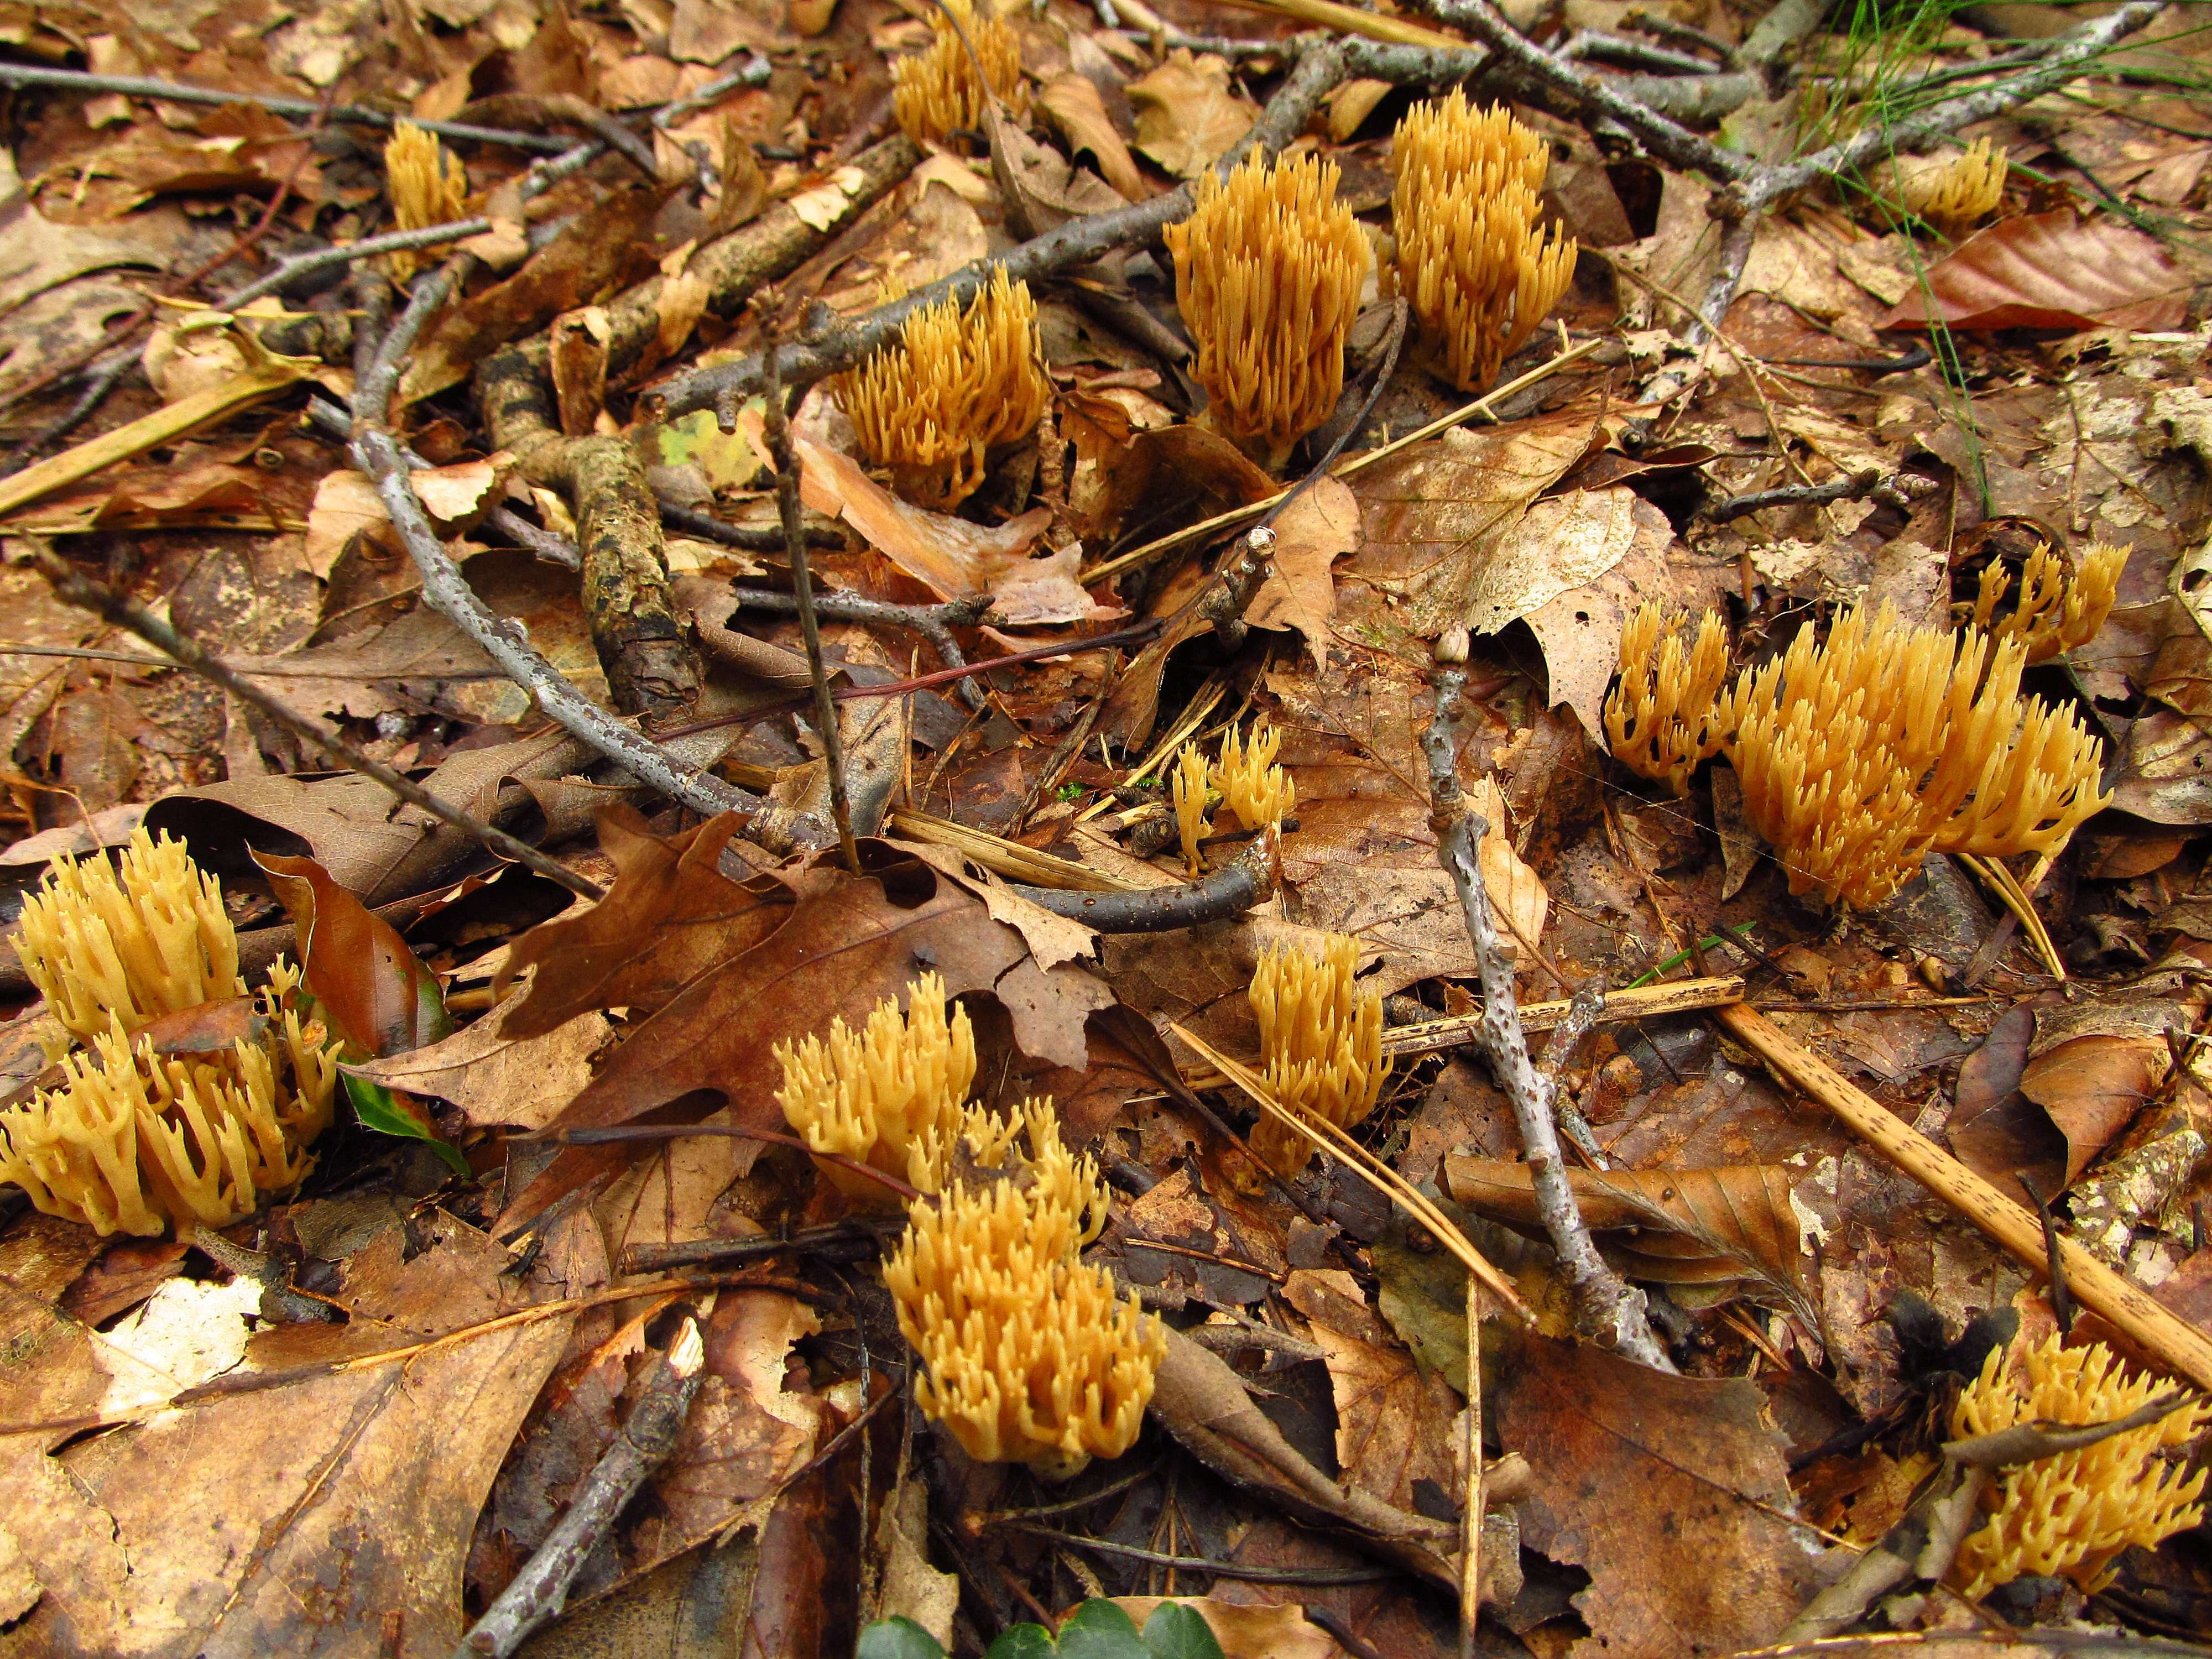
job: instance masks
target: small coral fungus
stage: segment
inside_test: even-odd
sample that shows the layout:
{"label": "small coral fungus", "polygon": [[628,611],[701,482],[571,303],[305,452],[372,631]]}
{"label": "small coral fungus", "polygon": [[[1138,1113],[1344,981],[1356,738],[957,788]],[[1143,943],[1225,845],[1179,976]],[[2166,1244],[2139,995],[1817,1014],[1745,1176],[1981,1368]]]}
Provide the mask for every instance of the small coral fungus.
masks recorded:
{"label": "small coral fungus", "polygon": [[1234,727],[1223,738],[1220,757],[1213,769],[1213,780],[1227,804],[1248,830],[1256,830],[1279,823],[1296,808],[1296,783],[1276,761],[1281,741],[1280,733],[1261,720],[1243,738]]}
{"label": "small coral fungus", "polygon": [[[2090,1593],[2111,1582],[2115,1558],[2130,1544],[2148,1547],[2201,1522],[2206,1474],[2168,1458],[2212,1423],[2212,1407],[2199,1401],[2184,1406],[2152,1424],[2005,1471],[1982,1496],[1986,1522],[1961,1545],[1950,1578],[1970,1600],[2020,1577],[2064,1575]],[[2067,1349],[2055,1334],[2026,1347],[2017,1358],[2025,1380],[2015,1380],[2007,1351],[1992,1351],[1976,1381],[1961,1394],[1952,1412],[1952,1433],[1962,1438],[2037,1422],[2059,1426],[2110,1422],[2123,1418],[2166,1391],[2165,1383],[2133,1375],[2100,1342]]]}
{"label": "small coral fungus", "polygon": [[1200,843],[1212,827],[1207,812],[1211,769],[1196,744],[1186,744],[1180,753],[1171,781],[1171,792],[1180,840],[1188,873],[1194,878],[1203,872]]}
{"label": "small coral fungus", "polygon": [[[1105,1214],[1105,1195],[1089,1158],[1067,1158],[1046,1103],[1030,1102],[1010,1126],[974,1127],[963,1145],[978,1167],[950,1183],[939,1200],[916,1201],[906,1231],[884,1265],[884,1280],[896,1302],[902,1331],[927,1370],[915,1384],[917,1402],[978,1461],[1023,1462],[1053,1479],[1074,1474],[1093,1457],[1118,1457],[1135,1441],[1167,1342],[1158,1321],[1117,1295],[1110,1273],[1083,1265],[1076,1252]],[[1029,1144],[1026,1158],[1014,1150],[1017,1133]]]}
{"label": "small coral fungus", "polygon": [[219,885],[193,864],[182,843],[165,836],[157,842],[141,828],[112,865],[103,858],[59,860],[24,902],[17,944],[27,973],[58,1021],[80,1042],[103,1036],[116,1020],[132,1033],[156,1018],[218,999],[244,994],[234,930],[225,912]]}
{"label": "small coral fungus", "polygon": [[950,510],[981,486],[990,450],[1027,436],[1037,426],[1049,396],[1034,302],[1025,283],[1009,283],[1002,271],[963,308],[951,296],[907,318],[898,341],[836,382],[836,397],[852,421],[860,447],[871,460],[890,469],[901,491],[923,504]]}
{"label": "small coral fungus", "polygon": [[1222,181],[1210,170],[1199,176],[1192,216],[1164,233],[1175,264],[1177,304],[1196,349],[1195,373],[1210,397],[1206,418],[1227,436],[1279,465],[1297,441],[1328,418],[1342,391],[1345,348],[1373,258],[1370,245],[1349,208],[1336,201],[1336,167],[1316,158],[1272,161],[1255,154]]}
{"label": "small coral fungus", "polygon": [[1542,227],[1539,197],[1549,165],[1545,142],[1502,107],[1477,110],[1456,90],[1448,99],[1419,104],[1401,122],[1393,140],[1390,164],[1395,178],[1392,215],[1402,289],[1425,333],[1441,353],[1437,371],[1462,391],[1477,391],[1493,381],[1502,363],[1526,342],[1562,296],[1574,273],[1577,245],[1557,228]]}
{"label": "small coral fungus", "polygon": [[2128,557],[2127,547],[2094,543],[2079,556],[2075,572],[2069,579],[2062,559],[2047,546],[2039,546],[2023,563],[2012,610],[1999,621],[1996,610],[2014,582],[2002,561],[1993,561],[1982,573],[1972,620],[2002,639],[2017,639],[2025,646],[2027,664],[2033,665],[2087,644],[2102,627],[2116,600],[2118,580]]}
{"label": "small coral fungus", "polygon": [[[459,159],[443,149],[435,135],[410,121],[397,121],[392,136],[384,148],[388,195],[397,230],[409,231],[450,222],[464,216],[468,188],[465,171]],[[393,277],[404,282],[424,263],[422,256],[413,250],[400,250],[386,256]]]}
{"label": "small coral fungus", "polygon": [[1613,754],[1642,776],[1667,784],[1678,798],[1687,794],[1689,776],[1701,762],[1718,752],[1722,739],[1715,726],[1715,701],[1726,672],[1729,653],[1724,629],[1718,616],[1706,612],[1688,651],[1656,602],[1646,601],[1624,629],[1620,647],[1620,682],[1603,708],[1606,731]]}
{"label": "small coral fungus", "polygon": [[1996,210],[2001,203],[2008,173],[2008,155],[1985,137],[1977,139],[1965,152],[1948,159],[1926,161],[1904,173],[1900,192],[1905,209],[1952,237]]}
{"label": "small coral fungus", "polygon": [[1019,42],[1011,25],[991,10],[976,9],[969,0],[942,0],[929,18],[934,35],[930,48],[893,65],[893,111],[903,132],[916,144],[942,143],[956,132],[980,130],[992,94],[1018,107],[1022,86]]}
{"label": "small coral fungus", "polygon": [[[1379,993],[1356,981],[1357,944],[1346,935],[1327,934],[1317,949],[1271,946],[1261,957],[1247,994],[1260,1029],[1267,1084],[1285,1108],[1309,1111],[1342,1129],[1355,1126],[1373,1111],[1390,1069],[1382,1053],[1382,1010]],[[1250,1139],[1254,1150],[1280,1174],[1294,1175],[1308,1163],[1311,1143],[1270,1115],[1255,1127]]]}
{"label": "small coral fungus", "polygon": [[[809,1034],[795,1044],[778,1042],[773,1051],[784,1076],[777,1097],[787,1121],[814,1152],[842,1155],[878,1170],[925,1193],[937,1190],[945,1159],[963,1128],[964,1103],[977,1066],[972,1029],[965,1010],[948,1006],[944,981],[933,972],[912,984],[904,1018],[894,998],[879,1004],[858,1033],[833,1018],[827,1040]],[[875,1208],[896,1206],[895,1190],[838,1163],[823,1158],[817,1167],[850,1200]]]}

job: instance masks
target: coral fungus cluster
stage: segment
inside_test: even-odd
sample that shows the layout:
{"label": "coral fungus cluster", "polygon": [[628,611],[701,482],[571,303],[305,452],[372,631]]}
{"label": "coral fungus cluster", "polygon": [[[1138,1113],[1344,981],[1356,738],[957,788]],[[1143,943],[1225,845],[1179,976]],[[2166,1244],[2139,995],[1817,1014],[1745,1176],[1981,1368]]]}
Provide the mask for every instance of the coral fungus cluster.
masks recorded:
{"label": "coral fungus cluster", "polygon": [[[2114,1559],[2130,1544],[2154,1548],[2162,1539],[2201,1522],[2206,1474],[2161,1456],[2185,1445],[2212,1422],[2212,1407],[2200,1401],[2181,1407],[2154,1423],[2103,1438],[2091,1445],[2009,1468],[1984,1492],[1981,1502],[1987,1520],[1960,1548],[1950,1578],[1970,1600],[2021,1576],[2064,1574],[2090,1593],[2111,1581]],[[1960,1438],[2039,1422],[2059,1426],[2115,1422],[2166,1392],[2166,1385],[2151,1376],[2131,1376],[2104,1344],[2064,1348],[2056,1334],[2026,1347],[2017,1359],[2025,1381],[2014,1379],[2008,1352],[1996,1349],[1953,1407],[1951,1431]]]}
{"label": "coral fungus cluster", "polygon": [[916,145],[943,142],[957,131],[973,131],[980,128],[993,94],[1018,108],[1022,85],[1019,42],[1010,23],[989,9],[978,9],[967,0],[943,0],[929,18],[934,36],[928,50],[898,62],[893,68],[894,113],[902,131]]}
{"label": "coral fungus cluster", "polygon": [[27,902],[15,948],[61,1025],[86,1047],[63,1058],[61,1084],[0,1113],[0,1179],[20,1185],[40,1210],[111,1232],[143,1235],[225,1225],[254,1212],[263,1194],[296,1184],[313,1165],[307,1146],[330,1122],[337,1072],[333,1045],[320,1021],[301,1018],[297,969],[277,963],[241,1035],[225,1048],[169,1054],[140,1035],[160,1019],[245,995],[234,935],[216,883],[192,865],[181,844],[139,831],[117,861],[61,860]]}
{"label": "coral fungus cluster", "polygon": [[927,505],[950,510],[981,483],[989,451],[1027,436],[1037,426],[1049,397],[1034,301],[1025,283],[1009,283],[1002,271],[963,308],[953,297],[915,311],[903,324],[899,340],[836,381],[837,398],[852,422],[861,451],[878,465],[890,467],[902,492]]}
{"label": "coral fungus cluster", "polygon": [[1202,868],[1199,842],[1210,830],[1209,791],[1216,791],[1248,830],[1280,824],[1296,805],[1296,783],[1276,761],[1281,736],[1261,720],[1245,738],[1232,727],[1224,738],[1219,760],[1210,766],[1194,744],[1183,747],[1170,778],[1171,794],[1185,862],[1194,876]]}
{"label": "coral fungus cluster", "polygon": [[1728,695],[1713,697],[1711,643],[1719,624],[1710,617],[1687,654],[1666,629],[1655,606],[1647,605],[1623,632],[1622,680],[1607,703],[1605,721],[1617,756],[1635,770],[1679,788],[1697,761],[1717,749],[1729,757],[1741,786],[1745,814],[1784,866],[1792,891],[1865,908],[1882,902],[1911,878],[1929,850],[2002,858],[2027,852],[2050,855],[2110,799],[2099,791],[2101,744],[2077,719],[2019,690],[2037,616],[2068,612],[2063,601],[2047,600],[2022,630],[1914,629],[1899,623],[1893,607],[1844,612],[1822,641],[1808,623],[1779,657],[1741,674]]}
{"label": "coral fungus cluster", "polygon": [[[909,1206],[908,1227],[884,1267],[903,1334],[926,1365],[915,1398],[977,1460],[1023,1462],[1051,1476],[1070,1475],[1094,1456],[1117,1457],[1135,1440],[1166,1344],[1160,1323],[1117,1296],[1110,1273],[1083,1264],[1079,1253],[1103,1227],[1109,1200],[1093,1160],[1066,1148],[1049,1100],[1027,1099],[1004,1117],[963,1100],[976,1064],[966,1013],[947,1008],[943,981],[930,974],[912,985],[904,1018],[893,1000],[879,1005],[860,1035],[835,1021],[828,1039],[779,1046],[785,1116],[817,1152],[838,1152],[900,1176],[923,1194]],[[841,1190],[860,1202],[880,1202],[884,1186],[837,1164],[822,1164]]]}
{"label": "coral fungus cluster", "polygon": [[[410,232],[463,218],[468,191],[465,171],[458,157],[444,149],[434,134],[410,121],[398,121],[383,150],[388,195],[397,230]],[[403,282],[422,266],[424,256],[412,250],[398,250],[386,257],[392,276]]]}
{"label": "coral fungus cluster", "polygon": [[1491,384],[1504,361],[1526,343],[1571,283],[1577,253],[1574,240],[1540,222],[1540,197],[1550,160],[1544,140],[1501,106],[1479,110],[1456,90],[1447,99],[1419,104],[1401,122],[1393,140],[1390,163],[1395,179],[1392,213],[1401,287],[1425,333],[1442,353],[1438,369],[1456,388],[1472,392]]}
{"label": "coral fungus cluster", "polygon": [[1999,207],[2008,173],[2008,155],[1985,137],[1977,139],[1965,152],[1948,159],[1927,161],[1904,173],[1901,193],[1905,208],[1952,237]]}
{"label": "coral fungus cluster", "polygon": [[[1356,982],[1358,945],[1348,935],[1326,934],[1317,948],[1270,947],[1261,957],[1247,995],[1259,1026],[1267,1085],[1284,1107],[1314,1114],[1341,1129],[1364,1121],[1376,1103],[1390,1069],[1382,1053],[1382,1000],[1377,991]],[[1250,1138],[1253,1149],[1281,1175],[1294,1175],[1304,1167],[1312,1152],[1310,1142],[1270,1115],[1256,1125]]]}
{"label": "coral fungus cluster", "polygon": [[1207,419],[1226,435],[1279,465],[1298,439],[1328,418],[1342,390],[1345,349],[1373,258],[1371,246],[1350,209],[1338,201],[1336,167],[1315,157],[1274,161],[1255,154],[1222,181],[1211,170],[1199,175],[1193,214],[1164,233],[1175,264],[1177,305],[1196,349],[1195,374],[1209,394]]}

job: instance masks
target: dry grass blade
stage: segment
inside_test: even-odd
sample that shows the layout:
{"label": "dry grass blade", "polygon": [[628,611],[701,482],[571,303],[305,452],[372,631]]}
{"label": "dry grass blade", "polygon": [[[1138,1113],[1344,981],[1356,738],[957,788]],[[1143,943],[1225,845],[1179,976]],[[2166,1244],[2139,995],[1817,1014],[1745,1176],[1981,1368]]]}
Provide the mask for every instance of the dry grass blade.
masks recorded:
{"label": "dry grass blade", "polygon": [[1180,1024],[1170,1021],[1170,1030],[1255,1103],[1269,1118],[1307,1139],[1319,1149],[1333,1156],[1419,1222],[1516,1317],[1533,1325],[1534,1316],[1512,1285],[1466,1237],[1463,1232],[1425,1195],[1333,1125],[1288,1110],[1281,1105],[1262,1076],[1212,1048]]}

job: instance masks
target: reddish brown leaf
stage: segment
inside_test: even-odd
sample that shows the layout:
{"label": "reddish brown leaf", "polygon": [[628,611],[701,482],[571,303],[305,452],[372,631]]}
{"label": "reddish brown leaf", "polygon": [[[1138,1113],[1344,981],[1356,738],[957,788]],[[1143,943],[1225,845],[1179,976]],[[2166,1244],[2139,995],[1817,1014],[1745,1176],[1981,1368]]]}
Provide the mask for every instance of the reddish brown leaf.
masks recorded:
{"label": "reddish brown leaf", "polygon": [[1957,329],[2131,327],[2146,331],[2179,328],[2186,314],[2190,283],[2156,240],[2112,218],[2078,220],[2070,209],[2012,217],[1974,235],[1927,270],[1924,288],[1908,295],[1878,325],[1883,327],[1925,326],[1933,318]]}
{"label": "reddish brown leaf", "polygon": [[1585,1568],[1592,1583],[1571,1598],[1592,1633],[1575,1651],[1673,1659],[1736,1652],[1767,1644],[1800,1608],[1813,1584],[1814,1556],[1803,1530],[1784,1519],[1793,1505],[1778,1438],[1764,1420],[1765,1397],[1753,1382],[1668,1376],[1602,1351],[1526,1334],[1507,1327],[1494,1395],[1504,1449],[1524,1454],[1535,1474],[1522,1510],[1525,1543],[1557,1560]]}
{"label": "reddish brown leaf", "polygon": [[392,925],[377,916],[313,859],[255,854],[254,857],[295,922],[306,984],[357,1051],[372,1057],[403,1052],[440,1040],[453,1030],[434,973],[417,959]]}

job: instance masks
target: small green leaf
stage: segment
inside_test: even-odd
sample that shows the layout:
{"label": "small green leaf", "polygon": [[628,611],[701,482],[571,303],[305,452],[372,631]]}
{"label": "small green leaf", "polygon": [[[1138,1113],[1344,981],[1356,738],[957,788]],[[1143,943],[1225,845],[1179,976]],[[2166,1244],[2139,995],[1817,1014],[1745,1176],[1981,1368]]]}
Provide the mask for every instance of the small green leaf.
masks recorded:
{"label": "small green leaf", "polygon": [[383,1085],[347,1072],[340,1072],[348,1098],[361,1125],[375,1132],[425,1142],[460,1176],[466,1178],[471,1173],[465,1159],[457,1149],[443,1139],[412,1109],[410,1102]]}
{"label": "small green leaf", "polygon": [[1051,1659],[1059,1651],[1052,1636],[1043,1626],[1032,1623],[1012,1626],[996,1638],[987,1651],[986,1659]]}
{"label": "small green leaf", "polygon": [[1156,1608],[1143,1628],[1143,1644],[1152,1659],[1224,1659],[1223,1650],[1204,1618],[1189,1606],[1169,1601]]}
{"label": "small green leaf", "polygon": [[1060,1629],[1058,1649],[1060,1659],[1149,1659],[1146,1645],[1127,1613],[1109,1601],[1094,1598],[1083,1603]]}
{"label": "small green leaf", "polygon": [[867,1626],[861,1634],[856,1650],[856,1659],[944,1659],[944,1650],[930,1632],[913,1620],[900,1615]]}

